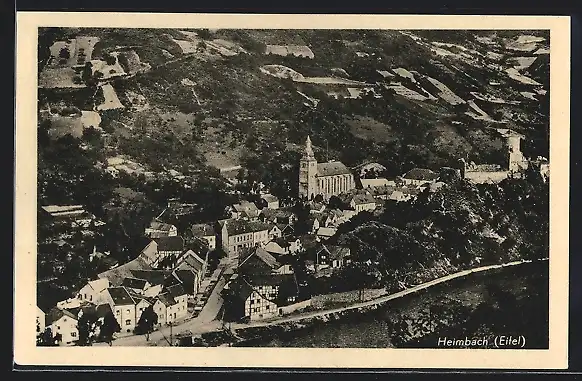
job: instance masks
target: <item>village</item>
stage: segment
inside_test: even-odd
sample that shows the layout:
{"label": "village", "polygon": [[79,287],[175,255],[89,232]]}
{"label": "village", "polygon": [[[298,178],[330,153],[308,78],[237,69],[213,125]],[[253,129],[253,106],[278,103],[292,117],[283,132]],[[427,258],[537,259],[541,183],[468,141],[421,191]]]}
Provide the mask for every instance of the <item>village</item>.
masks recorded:
{"label": "village", "polygon": [[[147,345],[151,332],[171,330],[164,338],[169,345],[175,345],[175,338],[187,332],[191,335],[198,329],[220,329],[230,322],[242,325],[264,320],[274,321],[287,315],[327,308],[341,303],[363,301],[362,293],[353,292],[336,293],[313,285],[318,279],[331,278],[352,261],[350,247],[328,243],[342,225],[357,216],[376,213],[388,202],[413,202],[422,192],[437,192],[450,181],[463,178],[474,183],[497,183],[508,177],[520,176],[527,167],[533,165],[545,182],[549,175],[549,164],[544,158],[526,159],[520,151],[520,135],[508,130],[498,130],[507,142],[507,164],[504,168],[486,164],[467,163],[461,159],[457,168],[444,167],[439,173],[423,168],[415,168],[393,179],[378,177],[383,168],[379,163],[367,163],[351,169],[339,161],[317,162],[311,140],[307,135],[300,162],[298,179],[299,193],[293,203],[284,204],[264,187],[259,187],[258,195],[242,195],[240,202],[227,207],[228,218],[190,225],[186,233],[164,219],[177,204],[168,200],[168,208],[151,221],[143,232],[143,247],[129,262],[121,263],[109,257],[108,251],[95,248],[89,255],[90,261],[101,261],[108,269],[89,280],[69,298],[60,301],[46,311],[37,306],[37,336],[41,345],[86,345],[101,341],[109,344],[139,336],[139,345]],[[70,237],[93,236],[108,222],[99,221],[81,205],[43,205],[40,212],[39,224],[52,227],[54,233],[49,240],[62,247]],[[377,297],[386,293],[381,290],[367,298]],[[259,200],[252,203],[244,198]]]}

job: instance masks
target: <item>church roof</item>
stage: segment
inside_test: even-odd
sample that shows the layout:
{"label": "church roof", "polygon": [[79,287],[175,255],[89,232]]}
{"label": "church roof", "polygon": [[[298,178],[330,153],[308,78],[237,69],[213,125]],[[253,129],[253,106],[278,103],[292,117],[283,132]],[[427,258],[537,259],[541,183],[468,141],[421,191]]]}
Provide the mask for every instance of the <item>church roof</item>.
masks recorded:
{"label": "church roof", "polygon": [[319,177],[330,176],[338,175],[351,174],[350,170],[342,163],[338,161],[331,161],[333,162],[319,163],[317,165],[317,174]]}

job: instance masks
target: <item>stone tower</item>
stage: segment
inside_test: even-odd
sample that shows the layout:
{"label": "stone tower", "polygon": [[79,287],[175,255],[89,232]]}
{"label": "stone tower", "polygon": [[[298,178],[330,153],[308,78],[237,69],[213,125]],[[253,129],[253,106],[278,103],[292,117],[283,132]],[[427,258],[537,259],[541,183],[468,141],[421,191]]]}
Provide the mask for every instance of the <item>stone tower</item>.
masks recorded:
{"label": "stone tower", "polygon": [[508,156],[508,170],[511,172],[518,172],[523,169],[527,168],[527,162],[524,157],[521,151],[520,146],[521,136],[517,134],[512,134],[507,136]]}
{"label": "stone tower", "polygon": [[305,149],[300,160],[299,177],[299,198],[310,200],[318,194],[316,175],[317,175],[317,164],[312,147],[310,138],[308,135],[306,143]]}

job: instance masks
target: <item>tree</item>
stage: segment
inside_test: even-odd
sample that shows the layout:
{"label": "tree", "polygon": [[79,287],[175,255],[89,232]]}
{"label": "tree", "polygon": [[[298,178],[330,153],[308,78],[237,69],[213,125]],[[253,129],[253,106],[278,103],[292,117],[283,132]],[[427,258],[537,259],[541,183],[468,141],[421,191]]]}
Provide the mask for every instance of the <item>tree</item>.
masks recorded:
{"label": "tree", "polygon": [[136,334],[146,334],[146,340],[149,341],[149,334],[153,331],[156,324],[158,324],[158,316],[155,312],[152,304],[143,311],[135,329]]}
{"label": "tree", "polygon": [[68,48],[66,47],[62,47],[64,48],[61,48],[59,53],[59,57],[65,60],[68,60],[70,57],[70,52]]}
{"label": "tree", "polygon": [[41,333],[39,324],[37,322],[37,338],[36,340],[37,346],[57,346],[57,344],[54,337],[53,338],[52,330],[49,326],[43,331]]}
{"label": "tree", "polygon": [[97,316],[95,311],[83,311],[81,316],[78,321],[77,325],[79,334],[79,339],[76,345],[83,346],[92,345],[94,338],[97,321]]}
{"label": "tree", "polygon": [[115,317],[111,311],[110,311],[105,315],[103,323],[100,330],[100,339],[106,342],[111,346],[113,339],[113,335],[121,331],[121,328]]}

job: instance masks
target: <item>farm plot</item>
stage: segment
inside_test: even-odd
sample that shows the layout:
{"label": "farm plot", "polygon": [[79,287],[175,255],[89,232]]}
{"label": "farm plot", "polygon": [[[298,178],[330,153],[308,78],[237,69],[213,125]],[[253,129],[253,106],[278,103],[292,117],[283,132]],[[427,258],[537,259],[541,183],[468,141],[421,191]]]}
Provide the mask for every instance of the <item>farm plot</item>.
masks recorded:
{"label": "farm plot", "polygon": [[123,76],[127,74],[123,68],[119,63],[118,57],[119,53],[117,52],[112,52],[111,56],[115,57],[115,63],[110,65],[106,62],[101,60],[91,60],[93,74],[99,72],[103,74],[102,79],[104,80],[109,79],[114,77]]}
{"label": "farm plot", "polygon": [[439,91],[438,96],[444,100],[448,103],[452,105],[457,105],[467,103],[463,99],[458,96],[449,88],[441,82],[433,78],[427,76],[426,79]]}
{"label": "farm plot", "polygon": [[518,72],[517,69],[513,68],[507,68],[506,72],[510,78],[514,80],[524,84],[529,85],[541,86],[541,83],[538,82]]}
{"label": "farm plot", "polygon": [[102,92],[103,90],[104,102],[97,106],[97,110],[108,110],[113,109],[124,108],[123,104],[120,101],[116,94],[115,90],[111,84],[106,84],[101,86]]}
{"label": "farm plot", "polygon": [[232,137],[230,132],[224,132],[220,127],[207,126],[203,134],[201,149],[208,165],[219,169],[225,169],[239,166],[241,163],[241,157],[243,149]]}

